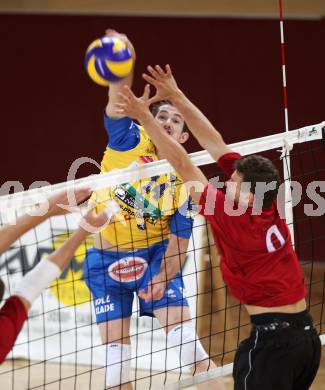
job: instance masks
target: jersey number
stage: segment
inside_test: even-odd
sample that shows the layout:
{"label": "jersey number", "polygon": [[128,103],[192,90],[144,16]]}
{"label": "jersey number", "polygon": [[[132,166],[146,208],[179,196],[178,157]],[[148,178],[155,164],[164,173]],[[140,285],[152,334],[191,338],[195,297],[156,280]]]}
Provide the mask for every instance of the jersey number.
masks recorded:
{"label": "jersey number", "polygon": [[268,230],[266,236],[266,244],[268,251],[269,252],[273,252],[280,248],[277,248],[275,247],[272,241],[272,235],[275,235],[279,242],[281,247],[285,244],[285,240],[281,233],[276,225],[272,225]]}

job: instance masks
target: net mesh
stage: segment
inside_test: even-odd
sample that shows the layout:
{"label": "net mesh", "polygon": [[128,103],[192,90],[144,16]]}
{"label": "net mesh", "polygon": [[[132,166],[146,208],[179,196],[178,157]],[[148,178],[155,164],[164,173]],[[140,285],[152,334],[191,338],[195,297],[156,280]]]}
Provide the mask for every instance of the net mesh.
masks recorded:
{"label": "net mesh", "polygon": [[[86,251],[94,245],[91,235],[77,250],[70,264],[33,305],[29,313],[29,318],[5,364],[1,366],[0,377],[5,389],[61,388],[96,389],[105,388],[104,351],[101,344],[91,295],[85,282],[83,267]],[[221,278],[218,252],[214,244],[210,229],[204,218],[196,215],[182,273],[192,318],[199,337],[205,349],[218,366],[219,370],[193,376],[181,362],[177,350],[169,347],[165,333],[156,318],[140,317],[140,308],[136,299],[133,304],[130,331],[133,352],[131,361],[133,386],[138,389],[157,388],[175,389],[188,387],[211,380],[219,375],[231,373],[233,359],[238,343],[250,333],[249,318],[245,310],[228,292]],[[321,244],[325,234],[325,218],[319,198],[311,199],[308,187],[314,181],[320,197],[325,176],[325,152],[322,137],[324,123],[232,145],[233,149],[245,155],[259,152],[273,160],[279,169],[291,166],[291,181],[298,181],[302,187],[302,200],[295,206],[295,197],[288,200],[293,219],[294,244],[302,265],[308,288],[307,302],[319,333],[324,333],[325,320],[324,316],[325,262]],[[6,252],[1,255],[0,274],[7,287],[7,295],[11,294],[16,283],[39,262],[43,254],[50,253],[61,245],[77,227],[80,218],[80,214],[69,214],[49,219],[23,236]],[[1,224],[9,223],[48,195],[60,189],[78,185],[90,185],[98,190],[139,180],[142,190],[155,176],[172,173],[172,169],[165,161],[159,161],[144,166],[92,177],[0,198],[1,214]],[[198,152],[191,156],[194,163],[199,166],[211,164],[211,157],[205,152]],[[281,160],[279,150],[288,150],[290,145],[294,145],[289,158]],[[310,203],[315,214],[307,217],[305,207]],[[110,311],[112,303],[108,298],[105,307]],[[131,240],[132,246],[136,247],[136,240]],[[132,237],[132,224],[128,228]],[[166,291],[172,297],[174,291]],[[118,243],[113,249],[119,251]],[[144,222],[150,223],[149,216]],[[159,214],[155,222],[159,224]],[[166,238],[162,232],[161,238]]]}

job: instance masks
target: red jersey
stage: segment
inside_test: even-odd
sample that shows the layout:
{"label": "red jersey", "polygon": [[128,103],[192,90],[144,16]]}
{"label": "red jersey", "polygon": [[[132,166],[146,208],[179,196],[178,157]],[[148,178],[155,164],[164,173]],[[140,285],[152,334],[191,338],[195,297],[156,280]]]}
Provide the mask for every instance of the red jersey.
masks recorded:
{"label": "red jersey", "polygon": [[19,297],[15,296],[9,297],[0,311],[0,330],[1,328],[0,337],[0,364],[4,361],[7,355],[11,350],[22,327],[24,323],[27,318],[27,312],[25,307],[23,303]]}
{"label": "red jersey", "polygon": [[[236,216],[227,214],[227,210],[231,201],[225,197],[223,192],[215,188],[209,183],[202,195],[200,201],[200,212],[210,223],[214,236],[215,242],[220,252],[220,265],[224,281],[232,294],[244,304],[266,307],[282,306],[297,302],[305,297],[306,289],[300,265],[292,244],[289,230],[285,220],[281,219],[275,202],[269,207],[263,209],[260,215],[253,215],[252,208],[248,207],[241,215]],[[222,156],[218,161],[218,165],[228,177],[234,172],[234,163],[242,157],[237,153],[230,153]]]}

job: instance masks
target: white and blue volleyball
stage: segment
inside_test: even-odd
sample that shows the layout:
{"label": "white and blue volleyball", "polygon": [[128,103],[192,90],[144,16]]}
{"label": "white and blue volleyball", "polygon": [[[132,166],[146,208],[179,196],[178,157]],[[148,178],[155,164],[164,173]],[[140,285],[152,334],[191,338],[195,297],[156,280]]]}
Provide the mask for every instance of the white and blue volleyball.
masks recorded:
{"label": "white and blue volleyball", "polygon": [[129,75],[133,67],[133,60],[131,52],[124,41],[116,37],[105,36],[95,40],[87,49],[85,57],[85,66],[88,74],[93,81],[99,85],[107,87],[110,82],[118,81]]}

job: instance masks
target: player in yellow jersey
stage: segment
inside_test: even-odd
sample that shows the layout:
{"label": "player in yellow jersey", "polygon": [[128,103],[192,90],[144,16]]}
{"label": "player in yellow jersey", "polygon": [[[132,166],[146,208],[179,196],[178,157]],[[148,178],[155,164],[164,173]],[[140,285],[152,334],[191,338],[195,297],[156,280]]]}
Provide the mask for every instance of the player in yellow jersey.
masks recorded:
{"label": "player in yellow jersey", "polygon": [[[88,251],[85,263],[84,278],[92,293],[97,321],[106,354],[106,387],[126,390],[133,389],[130,380],[130,369],[131,349],[129,333],[134,293],[139,297],[140,315],[155,316],[167,332],[168,348],[178,346],[182,365],[187,367],[194,373],[203,372],[216,367],[203,348],[196,334],[185,294],[181,271],[185,258],[192,227],[192,219],[187,214],[189,200],[181,198],[180,189],[181,180],[174,174],[166,174],[133,183],[126,183],[111,189],[95,191],[91,200],[97,203],[99,209],[110,199],[115,199],[120,207],[120,214],[112,225],[107,227],[96,236],[94,248]],[[126,78],[110,84],[104,118],[104,125],[110,139],[101,164],[101,172],[108,172],[114,169],[131,167],[159,160],[159,153],[143,128],[128,117],[122,117],[117,113],[115,104],[120,101],[120,95],[125,85],[132,86],[133,73]],[[184,120],[175,107],[168,102],[160,102],[155,108],[154,116],[169,135],[183,144],[189,137]],[[106,34],[117,36],[124,40],[135,56],[134,48],[125,35],[109,30]],[[224,389],[223,384],[218,382],[216,389]]]}

